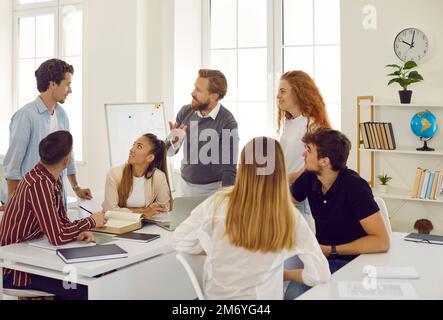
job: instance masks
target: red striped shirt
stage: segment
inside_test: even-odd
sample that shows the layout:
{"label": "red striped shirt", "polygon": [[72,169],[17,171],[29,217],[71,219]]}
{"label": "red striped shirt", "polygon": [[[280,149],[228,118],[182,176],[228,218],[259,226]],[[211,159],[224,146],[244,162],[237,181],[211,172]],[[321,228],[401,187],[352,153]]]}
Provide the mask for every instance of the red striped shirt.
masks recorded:
{"label": "red striped shirt", "polygon": [[[2,220],[0,224],[0,246],[4,246],[12,244],[25,242],[37,239],[46,235],[50,243],[54,245],[60,245],[68,243],[76,239],[80,233],[95,227],[95,221],[90,217],[73,222],[68,219],[66,210],[63,204],[63,195],[61,177],[57,181],[54,177],[43,165],[38,164],[22,179],[12,197],[8,203]],[[15,271],[4,269],[4,275],[13,273],[13,285],[20,287],[30,285],[31,281],[29,275],[23,272]]]}

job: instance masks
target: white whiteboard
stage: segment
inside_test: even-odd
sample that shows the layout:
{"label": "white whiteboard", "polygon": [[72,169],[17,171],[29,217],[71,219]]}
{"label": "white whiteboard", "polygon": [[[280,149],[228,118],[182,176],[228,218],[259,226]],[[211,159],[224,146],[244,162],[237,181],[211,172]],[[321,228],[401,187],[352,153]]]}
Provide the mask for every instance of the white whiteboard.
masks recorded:
{"label": "white whiteboard", "polygon": [[108,135],[108,141],[110,161],[111,168],[125,163],[128,159],[129,151],[135,140],[144,134],[149,133],[155,134],[160,140],[165,140],[167,136],[167,125],[165,115],[165,111],[162,103],[130,103],[126,104],[105,104]]}

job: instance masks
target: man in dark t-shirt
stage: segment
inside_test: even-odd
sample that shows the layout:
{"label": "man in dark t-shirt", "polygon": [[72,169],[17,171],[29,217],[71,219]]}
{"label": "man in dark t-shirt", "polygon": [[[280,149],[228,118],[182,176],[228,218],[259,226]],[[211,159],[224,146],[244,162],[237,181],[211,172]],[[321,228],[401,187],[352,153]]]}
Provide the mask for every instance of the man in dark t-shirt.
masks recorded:
{"label": "man in dark t-shirt", "polygon": [[[294,183],[291,187],[291,192],[297,203],[308,199],[312,214],[315,221],[317,239],[324,254],[328,259],[332,274],[360,254],[377,253],[389,251],[389,237],[378,206],[375,201],[369,184],[355,172],[347,168],[346,164],[351,147],[349,139],[340,132],[329,129],[319,129],[313,133],[307,133],[303,140],[306,145],[305,159],[306,165],[306,170]],[[306,290],[295,290],[295,286],[300,289],[300,285],[290,284],[285,298],[293,298]],[[291,279],[299,283],[297,275],[301,274],[299,270],[285,270]]]}

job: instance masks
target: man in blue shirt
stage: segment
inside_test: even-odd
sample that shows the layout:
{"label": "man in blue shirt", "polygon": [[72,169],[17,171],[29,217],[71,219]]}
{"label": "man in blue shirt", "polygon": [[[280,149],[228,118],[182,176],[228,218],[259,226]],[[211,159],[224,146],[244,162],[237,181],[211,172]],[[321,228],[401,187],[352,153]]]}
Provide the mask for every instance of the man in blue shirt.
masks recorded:
{"label": "man in blue shirt", "polygon": [[[45,62],[39,67],[35,73],[39,95],[34,102],[29,103],[16,112],[12,118],[10,125],[10,141],[8,150],[3,163],[4,169],[4,176],[7,182],[7,194],[3,194],[1,201],[6,202],[10,199],[21,179],[27,173],[39,162],[39,154],[38,150],[40,141],[53,132],[62,130],[69,131],[69,121],[66,113],[61,106],[72,91],[71,86],[72,77],[74,73],[74,68],[65,62],[57,59],[52,59]],[[91,192],[89,189],[80,187],[77,182],[74,160],[72,160],[67,170],[63,174],[64,178],[67,176],[74,191],[79,198],[84,199],[92,199]],[[64,200],[66,205],[66,188],[64,185]]]}

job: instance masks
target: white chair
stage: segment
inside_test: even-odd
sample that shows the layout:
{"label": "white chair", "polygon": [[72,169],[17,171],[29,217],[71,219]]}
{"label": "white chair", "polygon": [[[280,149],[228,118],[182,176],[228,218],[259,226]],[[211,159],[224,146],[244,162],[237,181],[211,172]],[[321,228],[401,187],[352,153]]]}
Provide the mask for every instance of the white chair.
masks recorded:
{"label": "white chair", "polygon": [[202,288],[203,288],[203,269],[204,263],[206,259],[206,256],[191,255],[186,253],[178,253],[176,256],[177,259],[182,265],[186,271],[190,280],[199,300],[205,300]]}
{"label": "white chair", "polygon": [[[46,292],[37,291],[33,290],[28,290],[8,289],[3,289],[3,294],[6,301],[9,297],[12,298],[18,299],[23,298],[48,298],[55,297],[54,295]],[[13,299],[8,299],[11,300]]]}
{"label": "white chair", "polygon": [[386,228],[389,235],[392,234],[392,229],[390,221],[387,207],[383,199],[379,197],[374,197],[374,199],[379,207]]}

